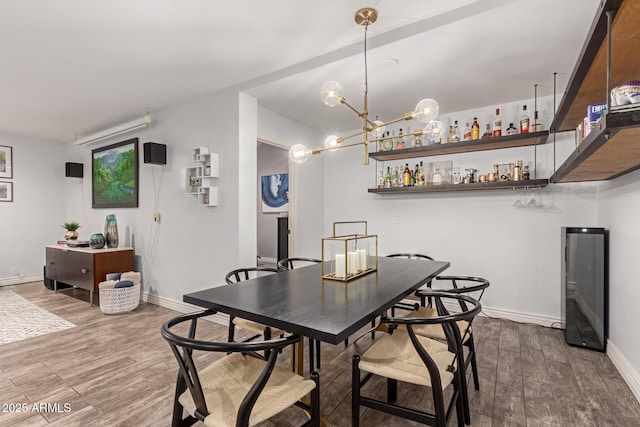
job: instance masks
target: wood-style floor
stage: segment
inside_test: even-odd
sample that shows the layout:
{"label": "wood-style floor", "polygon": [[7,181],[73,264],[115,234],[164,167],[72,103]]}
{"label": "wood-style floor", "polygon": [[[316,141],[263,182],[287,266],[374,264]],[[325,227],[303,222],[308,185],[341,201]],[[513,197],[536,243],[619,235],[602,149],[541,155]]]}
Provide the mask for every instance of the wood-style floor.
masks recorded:
{"label": "wood-style floor", "polygon": [[[67,330],[0,346],[0,405],[27,403],[28,412],[0,412],[0,426],[169,426],[177,366],[168,346],[159,333],[162,323],[179,313],[143,302],[133,313],[106,317],[98,307],[89,308],[86,294],[54,293],[38,283],[7,287],[29,300],[78,326]],[[565,345],[561,331],[535,326],[479,317],[475,328],[481,386],[481,391],[470,390],[473,426],[640,426],[640,406],[606,355]],[[349,347],[322,344],[321,393],[321,413],[329,426],[350,426],[350,388],[351,356],[366,349],[372,343],[368,335]],[[429,405],[430,394],[419,386],[399,386],[398,401],[410,406]],[[361,411],[362,426],[406,426],[414,423],[366,409]],[[226,327],[203,321],[198,335],[210,339],[226,339]],[[265,425],[299,425],[304,416],[297,409],[291,409]],[[60,412],[31,412],[33,403],[60,403]],[[385,395],[383,381],[370,381],[366,387],[367,393]],[[281,362],[287,364],[288,354],[282,353]],[[64,412],[64,403],[70,404],[70,412]]]}

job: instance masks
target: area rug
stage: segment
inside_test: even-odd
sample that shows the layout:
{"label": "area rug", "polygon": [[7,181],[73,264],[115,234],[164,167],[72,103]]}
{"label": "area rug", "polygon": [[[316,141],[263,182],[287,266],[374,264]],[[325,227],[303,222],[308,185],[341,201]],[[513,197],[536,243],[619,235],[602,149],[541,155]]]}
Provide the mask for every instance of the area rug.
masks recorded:
{"label": "area rug", "polygon": [[44,309],[33,304],[12,291],[8,290],[0,290],[0,345],[22,340],[74,327],[75,325],[51,313]]}

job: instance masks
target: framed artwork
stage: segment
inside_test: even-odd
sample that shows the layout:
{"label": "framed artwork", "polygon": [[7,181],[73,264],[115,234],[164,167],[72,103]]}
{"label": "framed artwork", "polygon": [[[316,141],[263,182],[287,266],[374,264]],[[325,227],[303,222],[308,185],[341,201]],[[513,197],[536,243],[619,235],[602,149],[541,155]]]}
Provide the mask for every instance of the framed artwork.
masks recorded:
{"label": "framed artwork", "polygon": [[12,147],[6,146],[0,146],[0,178],[7,178],[12,179]]}
{"label": "framed artwork", "polygon": [[288,180],[288,173],[261,176],[261,188],[262,210],[263,213],[275,213],[288,212],[288,193],[289,189]]}
{"label": "framed artwork", "polygon": [[13,200],[13,183],[11,182],[1,182],[0,180],[0,202],[12,202]]}
{"label": "framed artwork", "polygon": [[92,150],[92,208],[123,208],[138,207],[138,137],[129,140]]}

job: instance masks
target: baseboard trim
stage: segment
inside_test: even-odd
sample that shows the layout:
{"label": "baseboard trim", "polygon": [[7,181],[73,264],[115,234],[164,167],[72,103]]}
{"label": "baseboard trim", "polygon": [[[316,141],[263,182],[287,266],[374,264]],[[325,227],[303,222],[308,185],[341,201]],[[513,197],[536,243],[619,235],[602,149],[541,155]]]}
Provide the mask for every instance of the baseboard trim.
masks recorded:
{"label": "baseboard trim", "polygon": [[621,352],[613,342],[609,340],[607,343],[607,355],[631,390],[638,402],[640,402],[640,375],[633,368]]}
{"label": "baseboard trim", "polygon": [[[520,323],[530,323],[548,327],[552,327],[558,323],[562,323],[560,318],[550,317],[512,311],[508,310],[489,307],[483,305],[480,316],[501,319],[509,320]],[[446,302],[445,306],[449,311],[454,312],[460,311],[460,306],[454,302]]]}
{"label": "baseboard trim", "polygon": [[34,274],[36,275],[31,275],[15,277],[4,278],[0,278],[0,287],[5,286],[35,282],[41,281],[45,280],[42,274]]}
{"label": "baseboard trim", "polygon": [[[191,304],[165,297],[160,296],[156,294],[151,294],[147,291],[142,293],[142,301],[143,301],[166,308],[182,313],[191,313],[201,311],[203,307],[196,306]],[[222,313],[216,313],[215,315],[204,318],[215,323],[227,326],[229,322],[229,316]]]}

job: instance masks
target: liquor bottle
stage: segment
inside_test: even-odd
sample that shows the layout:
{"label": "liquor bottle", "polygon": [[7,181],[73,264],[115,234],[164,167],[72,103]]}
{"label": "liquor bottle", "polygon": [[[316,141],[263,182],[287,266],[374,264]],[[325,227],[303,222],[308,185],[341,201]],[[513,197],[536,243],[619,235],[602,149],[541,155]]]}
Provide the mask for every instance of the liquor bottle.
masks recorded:
{"label": "liquor bottle", "polygon": [[385,186],[385,181],[384,170],[381,169],[379,172],[378,181],[378,185],[377,183],[378,188],[384,188]]}
{"label": "liquor bottle", "polygon": [[414,146],[417,147],[422,147],[423,145],[423,140],[420,135],[416,135],[414,138]]}
{"label": "liquor bottle", "polygon": [[471,129],[468,122],[467,122],[465,127],[463,137],[463,141],[470,141],[472,136]]}
{"label": "liquor bottle", "polygon": [[517,130],[514,126],[513,123],[510,123],[508,128],[506,130],[506,135],[515,135],[517,134]]}
{"label": "liquor bottle", "polygon": [[404,149],[405,147],[405,141],[402,128],[400,128],[397,140],[397,148],[400,149]]}
{"label": "liquor bottle", "polygon": [[530,172],[529,167],[530,166],[526,165],[522,168],[522,176],[523,180],[530,180]]}
{"label": "liquor bottle", "polygon": [[449,125],[449,131],[447,139],[447,143],[452,143],[453,141],[453,125]]}
{"label": "liquor bottle", "polygon": [[416,171],[412,170],[410,172],[410,186],[415,186],[416,182],[415,172]]}
{"label": "liquor bottle", "polygon": [[534,114],[534,119],[532,124],[531,125],[531,131],[534,132],[539,132],[542,130],[542,126],[538,116],[538,111],[535,111]]}
{"label": "liquor bottle", "polygon": [[474,117],[474,120],[472,125],[471,134],[471,138],[472,140],[476,140],[479,139],[480,135],[479,124],[477,120],[477,117]]}
{"label": "liquor bottle", "polygon": [[452,137],[452,142],[459,142],[460,140],[460,136],[458,128],[458,123],[457,119],[454,123],[454,129]]}
{"label": "liquor bottle", "polygon": [[393,168],[395,169],[394,170],[392,178],[392,187],[398,187],[400,186],[400,182],[398,168],[397,166]]}
{"label": "liquor bottle", "polygon": [[424,186],[426,185],[426,176],[424,167],[422,161],[420,161],[420,172],[418,178],[419,185]]}
{"label": "liquor bottle", "polygon": [[529,133],[530,129],[530,120],[528,115],[527,114],[527,106],[523,104],[523,111],[522,116],[520,122],[520,133]]}
{"label": "liquor bottle", "polygon": [[493,122],[493,137],[498,137],[502,136],[502,130],[500,112],[499,108],[497,108],[496,111],[496,115]]}
{"label": "liquor bottle", "polygon": [[388,131],[387,130],[386,135],[384,142],[385,151],[391,151],[393,148],[393,141],[391,137],[390,136],[390,132]]}
{"label": "liquor bottle", "polygon": [[391,175],[391,171],[390,167],[387,167],[387,171],[385,179],[385,188],[391,188],[392,180]]}
{"label": "liquor bottle", "polygon": [[408,163],[406,163],[405,168],[403,174],[403,186],[407,187],[410,186],[411,174],[410,169],[409,171]]}
{"label": "liquor bottle", "polygon": [[512,172],[512,180],[515,181],[520,181],[522,178],[522,171],[520,166],[520,162],[521,161],[517,160],[514,165]]}
{"label": "liquor bottle", "polygon": [[492,138],[493,135],[492,135],[490,127],[490,124],[486,124],[486,129],[484,135],[483,133],[482,139],[488,139]]}
{"label": "liquor bottle", "polygon": [[442,183],[442,178],[440,173],[439,168],[436,168],[433,174],[433,180],[432,178],[433,185],[441,185]]}
{"label": "liquor bottle", "polygon": [[[382,136],[381,134],[379,141],[378,139],[378,151],[385,151],[384,144],[384,139],[383,141],[384,136],[384,132],[382,132]],[[378,120],[378,116],[376,116],[376,121]]]}

